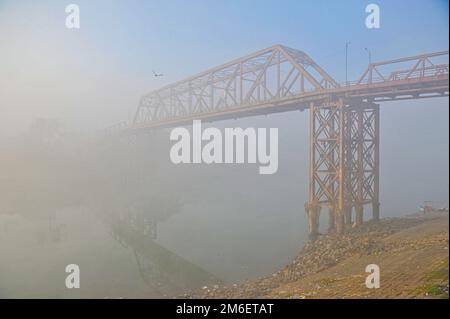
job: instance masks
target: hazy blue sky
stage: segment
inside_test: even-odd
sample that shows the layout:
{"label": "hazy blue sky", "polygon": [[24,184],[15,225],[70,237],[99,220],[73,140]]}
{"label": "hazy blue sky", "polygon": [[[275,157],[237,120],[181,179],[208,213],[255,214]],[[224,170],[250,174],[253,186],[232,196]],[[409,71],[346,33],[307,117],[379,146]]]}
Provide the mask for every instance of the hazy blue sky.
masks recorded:
{"label": "hazy blue sky", "polygon": [[[369,59],[365,47],[371,49],[373,61],[448,49],[448,1],[434,0],[376,1],[381,10],[381,28],[368,30],[365,26],[365,7],[372,1],[298,1],[80,1],[0,1],[0,92],[1,132],[7,133],[27,126],[31,117],[45,116],[58,117],[72,127],[94,127],[116,122],[131,116],[141,95],[162,85],[251,52],[279,43],[305,51],[339,81],[344,81],[345,41],[351,41],[349,53],[349,79],[355,79],[362,73]],[[69,30],[65,28],[65,6],[70,3],[78,3],[81,11],[81,30]],[[166,74],[163,78],[153,79],[152,70]]]}

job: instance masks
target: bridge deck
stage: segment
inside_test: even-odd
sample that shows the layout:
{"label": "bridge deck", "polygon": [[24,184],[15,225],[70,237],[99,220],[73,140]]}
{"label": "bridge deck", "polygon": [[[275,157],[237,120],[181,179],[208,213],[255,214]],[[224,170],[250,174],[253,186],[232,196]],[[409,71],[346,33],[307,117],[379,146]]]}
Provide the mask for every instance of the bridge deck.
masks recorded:
{"label": "bridge deck", "polygon": [[416,78],[404,80],[397,80],[366,84],[353,84],[336,88],[310,92],[299,95],[254,105],[243,105],[238,108],[231,108],[223,110],[197,114],[160,121],[153,121],[145,123],[137,123],[127,128],[128,133],[132,132],[157,128],[163,128],[187,125],[192,124],[192,120],[200,120],[207,122],[239,118],[298,110],[302,111],[309,108],[310,103],[327,99],[343,97],[348,99],[359,98],[364,100],[371,99],[375,102],[436,97],[448,96],[449,84],[449,74],[436,75],[424,78]]}
{"label": "bridge deck", "polygon": [[341,98],[348,99],[357,99],[376,102],[431,97],[448,96],[449,76],[448,51],[438,52],[369,64],[362,76],[354,83],[339,84],[304,52],[279,45],[271,47],[232,61],[189,78],[164,87],[145,95],[138,106],[133,123],[121,123],[106,130],[108,135],[134,134],[139,132],[160,128],[187,125],[195,119],[200,119],[207,122],[297,110],[304,110],[310,107],[311,103]]}

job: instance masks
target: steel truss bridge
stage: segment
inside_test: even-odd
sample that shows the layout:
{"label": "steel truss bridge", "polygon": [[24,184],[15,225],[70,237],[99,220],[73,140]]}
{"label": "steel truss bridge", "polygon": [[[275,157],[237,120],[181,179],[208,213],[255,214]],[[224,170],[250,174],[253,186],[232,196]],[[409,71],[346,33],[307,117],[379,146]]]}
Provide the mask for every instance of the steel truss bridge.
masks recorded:
{"label": "steel truss bridge", "polygon": [[358,80],[350,83],[339,84],[304,52],[280,45],[275,45],[154,91],[142,97],[132,123],[122,123],[107,129],[108,134],[132,136],[159,128],[187,125],[195,119],[214,121],[280,112],[310,109],[310,139],[309,200],[305,207],[308,218],[310,236],[313,240],[318,234],[320,212],[322,208],[328,209],[328,230],[343,233],[347,224],[360,225],[363,221],[363,206],[372,205],[373,220],[379,220],[379,129],[380,125],[379,102],[448,96],[449,86],[449,76],[448,51],[426,54],[370,64]]}

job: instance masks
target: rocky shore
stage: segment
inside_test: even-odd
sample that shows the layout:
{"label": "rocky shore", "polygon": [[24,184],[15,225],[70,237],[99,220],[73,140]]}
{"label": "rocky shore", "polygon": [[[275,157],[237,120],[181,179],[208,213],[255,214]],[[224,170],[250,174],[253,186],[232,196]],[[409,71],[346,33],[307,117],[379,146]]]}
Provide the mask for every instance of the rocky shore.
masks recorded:
{"label": "rocky shore", "polygon": [[[292,262],[279,271],[268,276],[239,284],[225,285],[216,285],[205,287],[195,294],[180,296],[184,298],[306,298],[411,297],[448,296],[448,212],[440,212],[427,215],[417,214],[401,218],[391,218],[383,219],[378,222],[367,222],[358,228],[348,229],[344,235],[338,237],[334,234],[324,235],[314,242],[308,242]],[[380,264],[383,273],[395,278],[404,274],[400,271],[402,260],[396,261],[403,253],[405,260],[410,259],[407,267],[415,281],[405,290],[399,285],[397,293],[390,290],[384,294],[380,289],[376,291],[367,289],[364,284],[365,277],[364,264],[373,262]],[[427,271],[433,273],[435,267],[447,268],[447,276],[443,275],[433,287],[425,288]],[[421,266],[422,262],[420,255],[429,255],[428,262]],[[420,271],[414,271],[414,262]],[[352,285],[356,285],[353,290]]]}

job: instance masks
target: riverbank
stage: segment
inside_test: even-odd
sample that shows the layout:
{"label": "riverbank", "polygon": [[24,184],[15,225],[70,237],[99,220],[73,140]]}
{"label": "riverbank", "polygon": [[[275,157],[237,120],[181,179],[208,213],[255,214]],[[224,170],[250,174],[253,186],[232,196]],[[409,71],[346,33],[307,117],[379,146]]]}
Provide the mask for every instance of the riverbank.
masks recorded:
{"label": "riverbank", "polygon": [[[448,212],[436,212],[425,215],[416,214],[398,218],[383,219],[378,223],[368,222],[356,229],[350,230],[338,240],[336,235],[325,235],[315,242],[306,244],[298,256],[288,265],[281,270],[271,275],[237,285],[204,287],[195,297],[204,298],[380,298],[448,298],[449,230],[449,219]],[[365,280],[368,275],[364,270],[368,264],[377,264],[380,268],[380,289],[368,289],[365,284]]]}

